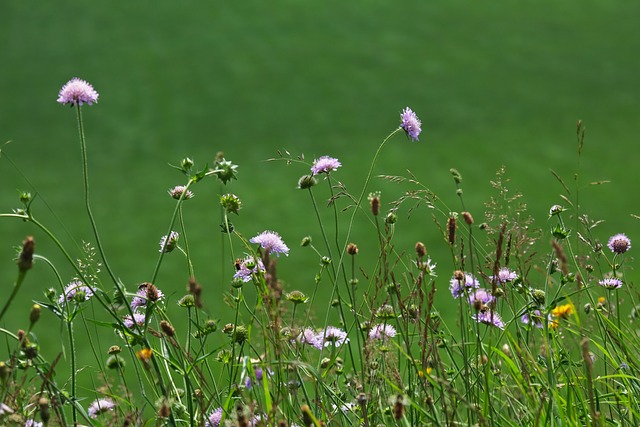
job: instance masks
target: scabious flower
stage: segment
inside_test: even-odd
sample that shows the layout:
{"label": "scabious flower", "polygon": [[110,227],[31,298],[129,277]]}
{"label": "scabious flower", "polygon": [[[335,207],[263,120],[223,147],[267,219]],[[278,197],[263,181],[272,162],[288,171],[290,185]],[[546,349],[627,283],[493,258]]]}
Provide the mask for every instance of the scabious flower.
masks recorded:
{"label": "scabious flower", "polygon": [[521,316],[521,322],[525,324],[534,326],[540,329],[544,327],[543,322],[544,319],[539,309],[537,309],[530,312],[531,313],[526,313]]}
{"label": "scabious flower", "polygon": [[258,257],[257,259],[252,256],[248,256],[237,266],[237,270],[233,277],[235,279],[239,279],[244,282],[248,282],[252,280],[252,274],[265,273],[265,267],[262,260]]}
{"label": "scabious flower", "polygon": [[43,423],[42,422],[38,422],[32,419],[30,419],[25,422],[25,427],[43,427]]}
{"label": "scabious flower", "polygon": [[57,302],[61,305],[64,305],[68,301],[74,301],[81,302],[89,300],[93,296],[94,292],[90,287],[85,285],[80,281],[73,281],[67,285],[62,295],[61,294]]}
{"label": "scabious flower", "polygon": [[205,427],[219,427],[222,417],[223,409],[220,407],[214,410],[208,415],[207,420],[205,423]]}
{"label": "scabious flower", "polygon": [[346,332],[339,328],[331,326],[325,328],[324,332],[320,332],[318,335],[322,340],[324,348],[332,345],[338,347],[349,342],[349,339]]}
{"label": "scabious flower", "polygon": [[142,283],[139,287],[137,292],[131,303],[132,310],[136,308],[146,306],[148,301],[154,302],[159,300],[163,298],[164,296],[163,292],[154,285],[150,283]]}
{"label": "scabious flower", "polygon": [[478,281],[473,275],[468,273],[456,272],[450,281],[450,290],[454,298],[459,298],[472,289],[481,287]]}
{"label": "scabious flower", "polygon": [[131,315],[127,315],[123,317],[123,322],[126,327],[130,329],[133,329],[134,325],[134,321],[138,326],[144,326],[146,320],[146,316],[144,314],[140,313],[134,313],[132,319]]}
{"label": "scabious flower", "polygon": [[100,414],[113,410],[116,405],[112,400],[105,398],[100,398],[91,403],[87,411],[88,417],[95,419]]}
{"label": "scabious flower", "polygon": [[631,247],[631,242],[629,238],[624,234],[616,234],[609,239],[608,244],[609,249],[613,252],[617,254],[622,254],[628,251]]}
{"label": "scabious flower", "polygon": [[338,160],[338,159],[327,156],[322,156],[321,158],[315,159],[311,168],[312,175],[317,175],[321,173],[329,173],[336,170],[342,165]]}
{"label": "scabious flower", "polygon": [[318,349],[323,349],[323,337],[322,333],[318,333],[310,328],[305,328],[298,337],[299,343],[310,345]]}
{"label": "scabious flower", "polygon": [[81,105],[84,103],[91,105],[97,102],[99,94],[94,89],[92,85],[85,81],[76,77],[74,77],[60,89],[57,102],[63,104],[69,104],[72,106],[77,105]]}
{"label": "scabious flower", "polygon": [[369,338],[372,340],[380,340],[385,341],[390,338],[393,338],[397,333],[396,329],[392,325],[386,324],[375,324],[371,329],[369,333]]}
{"label": "scabious flower", "polygon": [[250,243],[258,244],[268,253],[276,253],[277,256],[282,253],[288,256],[289,249],[283,241],[279,235],[279,234],[273,231],[265,231],[250,239]]}
{"label": "scabious flower", "polygon": [[495,298],[490,292],[485,289],[478,288],[471,291],[469,295],[469,303],[473,306],[483,306],[492,304],[495,300]]}
{"label": "scabious flower", "polygon": [[403,110],[401,114],[401,127],[406,133],[413,141],[418,141],[418,137],[421,132],[421,122],[415,113],[408,107]]}
{"label": "scabious flower", "polygon": [[[498,283],[502,284],[513,281],[517,278],[517,274],[506,267],[501,267],[496,278]],[[491,280],[494,280],[494,276],[490,276]]]}
{"label": "scabious flower", "polygon": [[192,191],[188,190],[186,186],[176,186],[171,189],[168,190],[168,192],[172,198],[177,200],[181,198],[183,193],[184,193],[183,200],[191,199],[194,195]]}
{"label": "scabious flower", "polygon": [[599,285],[607,289],[618,289],[622,287],[623,282],[620,280],[616,278],[611,277],[609,278],[605,278],[599,281]]}
{"label": "scabious flower", "polygon": [[501,318],[497,313],[492,310],[483,310],[471,316],[471,317],[479,323],[481,323],[496,327],[500,329],[504,329],[505,325]]}
{"label": "scabious flower", "polygon": [[174,231],[170,231],[172,232],[168,235],[163,236],[160,240],[160,247],[159,252],[169,253],[174,250],[176,246],[179,239],[179,233]]}
{"label": "scabious flower", "polygon": [[[255,379],[257,384],[261,383],[262,379],[263,379],[264,371],[263,369],[259,367],[255,367],[254,369]],[[248,388],[252,388],[254,384],[252,379],[249,375],[245,380],[245,386]],[[268,377],[269,376],[273,373],[269,369],[266,373]]]}

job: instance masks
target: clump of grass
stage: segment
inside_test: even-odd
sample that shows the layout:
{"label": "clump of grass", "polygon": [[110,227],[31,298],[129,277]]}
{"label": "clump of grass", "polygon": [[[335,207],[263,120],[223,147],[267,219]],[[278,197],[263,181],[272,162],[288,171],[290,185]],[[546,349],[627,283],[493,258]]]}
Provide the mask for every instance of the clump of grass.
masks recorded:
{"label": "clump of grass", "polygon": [[[461,171],[451,169],[457,209],[435,194],[415,176],[378,176],[401,186],[403,192],[387,204],[382,194],[370,188],[381,152],[388,141],[403,131],[410,140],[418,140],[422,125],[411,109],[402,110],[401,123],[377,148],[362,187],[352,194],[337,178],[345,169],[336,157],[322,156],[311,163],[285,152],[275,159],[304,170],[297,187],[308,193],[316,223],[298,247],[293,249],[266,223],[263,232],[249,238],[231,222],[232,215],[242,215],[242,199],[224,187],[237,177],[237,166],[220,153],[212,165],[199,168],[186,156],[176,167],[185,181],[168,192],[176,203],[159,246],[157,263],[148,281],[129,289],[110,266],[90,207],[87,150],[81,105],[96,103],[98,95],[88,83],[75,79],[63,88],[58,101],[76,107],[82,158],[85,209],[93,231],[93,242],[84,244],[81,257],[76,260],[49,228],[37,220],[37,204],[27,192],[20,196],[21,207],[0,217],[31,223],[37,231],[24,241],[17,258],[17,279],[0,312],[0,321],[12,308],[12,303],[31,268],[49,268],[58,285],[33,306],[22,331],[1,330],[5,343],[0,369],[0,422],[15,425],[319,426],[326,425],[398,426],[639,425],[638,309],[632,283],[626,278],[632,241],[625,235],[601,236],[597,225],[579,206],[580,188],[570,189],[556,173],[566,191],[560,204],[551,203],[546,226],[539,226],[529,214],[522,195],[511,192],[505,167],[497,171],[484,207],[466,205]],[[220,219],[228,265],[235,266],[224,295],[206,294],[195,277],[184,215],[197,184],[206,178],[220,181]],[[295,273],[315,280],[310,295],[289,286],[278,274],[278,265],[294,250],[311,250],[318,258],[318,270]],[[441,236],[440,241],[400,249],[395,242],[405,216],[423,215],[425,209]],[[178,297],[168,296],[156,284],[164,258],[184,256],[187,293]],[[95,363],[91,389],[78,388],[77,334],[87,335]],[[34,328],[45,334],[53,326],[65,331],[66,338],[53,361],[42,357]],[[73,277],[64,278],[59,268],[36,250],[40,238],[53,241],[73,271]],[[223,298],[233,309],[233,317],[216,321],[205,309],[207,298]],[[375,244],[365,248],[352,240],[354,229],[362,227],[373,233]],[[434,247],[447,247],[451,259],[439,261],[430,257]],[[180,305],[186,323],[169,317],[168,304]],[[69,364],[70,378],[61,378],[55,374],[60,364]],[[578,156],[583,155],[584,131],[578,124]],[[438,306],[437,297],[444,293],[448,302]],[[58,325],[43,325],[43,314]],[[330,289],[329,294],[317,291],[321,285]]]}

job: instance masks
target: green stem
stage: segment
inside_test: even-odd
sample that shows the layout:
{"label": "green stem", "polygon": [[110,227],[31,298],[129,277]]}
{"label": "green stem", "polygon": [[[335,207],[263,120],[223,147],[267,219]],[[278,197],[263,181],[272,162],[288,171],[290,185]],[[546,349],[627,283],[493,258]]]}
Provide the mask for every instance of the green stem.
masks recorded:
{"label": "green stem", "polygon": [[20,288],[23,282],[26,275],[26,271],[19,271],[18,276],[15,283],[12,291],[9,297],[4,306],[0,312],[0,321],[8,309]]}

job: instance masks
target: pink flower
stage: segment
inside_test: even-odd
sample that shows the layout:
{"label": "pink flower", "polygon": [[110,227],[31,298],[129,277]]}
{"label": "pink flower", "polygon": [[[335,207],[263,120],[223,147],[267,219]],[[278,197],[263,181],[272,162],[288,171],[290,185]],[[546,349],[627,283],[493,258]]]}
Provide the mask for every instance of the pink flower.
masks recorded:
{"label": "pink flower", "polygon": [[86,103],[90,105],[97,103],[99,95],[94,89],[92,85],[85,81],[76,77],[75,77],[64,85],[59,92],[57,102],[62,104],[79,105]]}

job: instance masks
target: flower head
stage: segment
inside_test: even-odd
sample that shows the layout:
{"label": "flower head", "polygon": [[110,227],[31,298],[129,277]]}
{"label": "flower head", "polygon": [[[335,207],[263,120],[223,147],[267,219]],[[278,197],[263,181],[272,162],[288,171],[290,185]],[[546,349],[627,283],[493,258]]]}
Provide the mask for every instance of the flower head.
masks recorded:
{"label": "flower head", "polygon": [[396,329],[392,325],[386,324],[375,324],[371,329],[369,333],[369,338],[372,340],[380,340],[385,341],[390,338],[393,338],[397,333]]}
{"label": "flower head", "polygon": [[322,156],[321,158],[315,159],[311,168],[312,175],[317,175],[321,173],[329,173],[336,170],[341,164],[338,159],[327,156]]}
{"label": "flower head", "polygon": [[258,273],[265,272],[265,267],[262,260],[259,258],[255,258],[251,256],[247,256],[246,258],[236,265],[237,270],[233,278],[236,279],[240,279],[244,282],[248,282],[251,281],[253,275]]}
{"label": "flower head", "polygon": [[618,254],[622,254],[628,251],[631,247],[631,242],[629,238],[624,234],[616,234],[610,238],[608,242],[608,246],[612,252]]}
{"label": "flower head", "polygon": [[43,425],[43,423],[42,422],[38,422],[32,419],[30,419],[25,422],[25,427],[42,427]]}
{"label": "flower head", "polygon": [[[191,199],[194,195],[192,191],[188,190],[186,186],[176,186],[169,190],[168,191],[168,192],[172,198],[177,200],[183,197],[183,200]],[[184,192],[184,196],[182,196],[183,194]]]}
{"label": "flower head", "polygon": [[418,137],[421,132],[421,122],[415,113],[408,107],[403,110],[401,114],[401,127],[406,133],[413,141],[418,141]]}
{"label": "flower head", "polygon": [[307,328],[302,331],[298,337],[298,340],[303,344],[310,345],[318,349],[323,349],[323,337],[322,333],[318,333],[311,328]]}
{"label": "flower head", "polygon": [[148,301],[154,302],[159,300],[163,298],[164,296],[163,292],[154,285],[150,283],[145,282],[140,285],[136,294],[131,303],[132,310],[139,307],[146,306]]}
{"label": "flower head", "polygon": [[323,346],[326,347],[333,345],[333,346],[338,347],[349,342],[349,339],[346,332],[339,328],[331,326],[327,326],[323,332],[318,333],[318,335],[323,342]]}
{"label": "flower head", "polygon": [[86,103],[90,105],[97,102],[99,94],[94,89],[92,85],[85,81],[76,77],[74,77],[62,87],[59,93],[57,101],[62,104],[79,105]]}
{"label": "flower head", "polygon": [[450,281],[450,290],[454,298],[458,298],[462,296],[470,290],[475,288],[479,288],[480,285],[478,281],[473,275],[468,273],[456,272],[457,274],[454,275]]}
{"label": "flower head", "polygon": [[132,319],[131,315],[125,315],[123,318],[123,322],[126,327],[132,330],[134,326],[134,322],[139,326],[143,327],[145,323],[146,319],[145,315],[141,313],[134,313]]}
{"label": "flower head", "polygon": [[205,423],[205,427],[219,427],[222,417],[223,409],[220,407],[214,410],[208,415],[207,420]]}
{"label": "flower head", "polygon": [[557,318],[566,319],[574,312],[573,305],[571,304],[563,304],[565,305],[560,305],[555,307],[551,312],[552,315]]}
{"label": "flower head", "polygon": [[[544,328],[543,322],[544,318],[539,310],[536,309],[528,313],[523,314],[521,318],[521,322],[527,325],[532,325],[540,329]],[[551,320],[549,317],[549,319],[551,325]]]}
{"label": "flower head", "polygon": [[100,414],[113,410],[116,404],[112,400],[105,398],[100,398],[91,403],[87,411],[88,417],[95,419]]}
{"label": "flower head", "polygon": [[481,288],[473,289],[469,294],[469,303],[474,306],[478,305],[479,306],[490,305],[495,301],[495,297],[490,292],[486,290]]}
{"label": "flower head", "polygon": [[276,253],[276,255],[283,253],[288,256],[289,249],[283,241],[279,234],[273,231],[265,231],[250,239],[250,243],[258,244],[269,253]]}
{"label": "flower head", "polygon": [[[513,281],[517,278],[517,274],[506,267],[501,267],[496,278],[498,283],[502,284]],[[495,276],[490,276],[491,280],[493,280]]]}
{"label": "flower head", "polygon": [[168,235],[163,236],[160,240],[160,247],[159,252],[169,253],[174,250],[176,246],[179,239],[179,233],[174,231],[170,231],[172,232]]}
{"label": "flower head", "polygon": [[92,297],[94,293],[92,289],[84,284],[80,281],[73,281],[66,286],[63,294],[59,296],[58,304],[63,305],[68,301],[72,301],[83,302],[88,300]]}
{"label": "flower head", "polygon": [[505,325],[501,318],[497,313],[492,310],[484,310],[477,313],[471,317],[479,323],[481,323],[496,327],[500,329],[504,329]]}
{"label": "flower head", "polygon": [[611,277],[609,278],[605,278],[599,281],[599,285],[607,289],[618,289],[622,287],[623,282],[620,280],[616,278]]}

